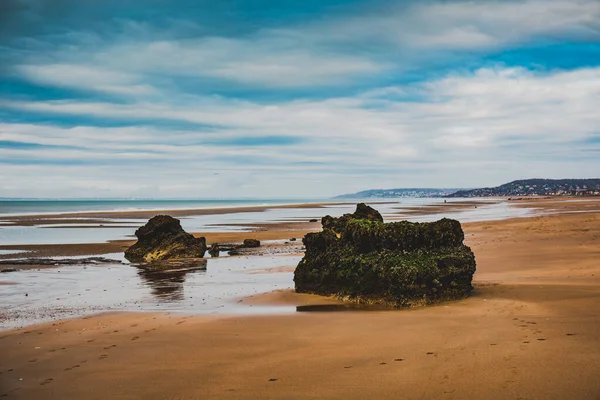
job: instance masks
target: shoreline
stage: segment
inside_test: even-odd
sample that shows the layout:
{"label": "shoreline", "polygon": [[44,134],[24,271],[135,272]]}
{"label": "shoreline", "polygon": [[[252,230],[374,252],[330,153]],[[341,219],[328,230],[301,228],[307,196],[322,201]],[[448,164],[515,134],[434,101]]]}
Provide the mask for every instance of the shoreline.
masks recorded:
{"label": "shoreline", "polygon": [[[356,203],[346,201],[334,202],[320,202],[283,203],[271,204],[250,205],[214,206],[195,208],[177,208],[173,209],[165,208],[126,210],[128,209],[112,210],[96,210],[84,211],[62,212],[6,214],[0,214],[0,221],[30,221],[44,220],[52,218],[69,220],[69,218],[94,219],[101,221],[105,219],[146,219],[159,213],[168,213],[173,216],[183,217],[190,216],[213,215],[237,213],[250,212],[263,212],[269,209],[310,208],[323,208],[328,206],[351,205]],[[370,204],[389,204],[390,202],[382,201],[370,202]]]}
{"label": "shoreline", "polygon": [[[246,238],[251,237],[261,240],[288,240],[295,238],[300,242],[302,237],[307,233],[321,230],[320,218],[328,212],[322,212],[314,218],[302,217],[292,217],[285,221],[263,222],[259,221],[217,224],[219,228],[233,227],[242,228],[241,230],[223,231],[189,231],[196,237],[204,236],[209,244],[215,242],[224,243],[240,243]],[[17,251],[30,252],[26,254],[0,254],[0,260],[27,257],[64,257],[86,255],[99,255],[120,252],[135,242],[135,237],[124,239],[118,239],[105,242],[53,244],[16,244],[0,245],[0,252]],[[4,227],[29,227],[37,229],[63,229],[78,228],[81,223],[90,223],[84,229],[112,229],[105,219],[98,219],[99,214],[79,213],[77,215],[84,219],[75,219],[72,214],[54,214],[43,218],[39,215],[32,215],[7,218],[0,217],[0,231]],[[218,208],[191,210],[162,210],[158,213],[165,213],[175,217],[210,215],[222,215],[253,212],[263,212],[273,209],[325,209],[329,206],[353,206],[356,203],[340,202],[338,203],[308,203],[277,206],[265,206]],[[409,206],[411,212],[407,213],[391,208],[393,220],[400,219],[410,214],[410,217],[434,215],[441,213],[454,213],[476,205],[494,204],[489,202],[471,201],[467,204],[456,202],[432,206],[426,205],[419,207]],[[101,213],[108,220],[126,219],[131,215],[109,211]],[[156,215],[156,211],[135,211],[136,217],[150,218]],[[395,202],[378,201],[369,204],[400,204]],[[137,225],[131,225],[131,234],[135,231]],[[309,222],[310,218],[317,222]],[[117,228],[127,228],[122,225]],[[60,218],[61,215],[69,218]]]}
{"label": "shoreline", "polygon": [[[0,227],[66,224],[98,224],[111,223],[106,220],[115,220],[112,223],[124,224],[119,220],[136,219],[148,219],[159,214],[168,214],[176,218],[213,215],[222,215],[255,212],[261,213],[269,210],[288,209],[320,209],[335,206],[353,206],[359,202],[364,202],[371,205],[389,205],[393,204],[402,205],[402,200],[415,200],[412,198],[401,198],[397,199],[359,199],[352,201],[301,203],[264,205],[232,206],[221,206],[201,208],[169,209],[117,210],[89,211],[83,211],[52,213],[0,214]],[[431,198],[441,202],[429,205],[419,205],[409,204],[403,207],[393,207],[393,214],[404,215],[425,215],[434,214],[441,210],[452,212],[472,206],[493,204],[508,200],[497,198],[463,199],[453,199],[446,203],[442,203],[443,198]],[[260,220],[254,223],[261,224]]]}
{"label": "shoreline", "polygon": [[[512,207],[530,209],[531,213],[526,215],[489,220],[492,221],[507,221],[539,217],[545,215],[560,215],[572,213],[600,213],[600,199],[592,198],[583,199],[570,197],[551,198],[541,197],[509,200],[498,198],[467,199],[445,203],[400,207],[391,220],[387,217],[386,222],[391,222],[402,219],[436,215],[454,218],[455,214],[471,207],[495,205],[505,203]],[[226,223],[218,225],[222,227],[231,226],[242,227],[246,229],[242,231],[190,231],[195,237],[206,237],[208,243],[240,243],[246,238],[251,237],[261,240],[287,240],[295,238],[300,242],[304,234],[321,230],[320,217],[316,222],[309,222],[303,219],[283,222],[245,222],[241,224]],[[88,255],[92,256],[122,252],[136,241],[132,238],[111,240],[105,242],[68,244],[20,244],[0,245],[0,251],[16,251],[12,254],[0,254],[0,260],[29,257],[64,257]],[[41,223],[45,225],[54,223],[59,224],[79,224],[82,220],[56,219],[60,214],[53,214],[53,220],[40,220],[35,216],[23,216],[15,217],[14,224],[6,226],[34,226]],[[250,211],[245,207],[220,208],[193,210],[179,210],[187,216],[189,212],[209,213],[201,215],[215,215],[235,213],[253,212],[258,209],[265,211],[271,208],[270,206],[254,206]],[[330,205],[350,205],[355,203],[302,203],[274,207],[287,209],[324,208]],[[102,213],[109,219],[118,219],[119,213],[107,212]],[[154,211],[143,210],[138,212],[149,218],[155,215]],[[487,222],[485,220],[471,222],[462,222],[463,226]],[[95,227],[90,226],[85,229],[111,229],[107,226]],[[370,203],[371,204],[397,204],[388,202]],[[60,226],[56,229],[67,229],[72,228]],[[93,220],[99,224],[106,220]],[[171,213],[168,209],[160,213]],[[47,229],[46,225],[38,229]],[[182,215],[171,215],[177,217],[182,217]],[[1,215],[0,221],[4,221]],[[136,226],[132,226],[132,232]]]}

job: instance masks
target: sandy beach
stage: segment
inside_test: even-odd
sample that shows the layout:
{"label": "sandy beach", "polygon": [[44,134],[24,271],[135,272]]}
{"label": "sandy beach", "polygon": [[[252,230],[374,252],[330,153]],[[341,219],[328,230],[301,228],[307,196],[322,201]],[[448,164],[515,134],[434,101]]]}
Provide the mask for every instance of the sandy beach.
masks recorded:
{"label": "sandy beach", "polygon": [[[234,316],[195,316],[177,313],[107,313],[0,332],[0,395],[12,399],[208,399],[344,399],[383,398],[426,399],[600,399],[600,264],[600,200],[582,202],[540,199],[533,201],[517,201],[517,207],[535,208],[539,212],[532,217],[465,223],[466,242],[478,258],[473,295],[465,300],[409,310],[359,311],[341,307],[337,300],[281,291],[239,299],[248,305],[287,304],[308,311],[282,315]],[[265,224],[252,233],[262,240],[300,238],[304,232],[320,228],[307,222],[298,226]],[[234,242],[248,233],[230,232],[204,233],[209,241]]]}

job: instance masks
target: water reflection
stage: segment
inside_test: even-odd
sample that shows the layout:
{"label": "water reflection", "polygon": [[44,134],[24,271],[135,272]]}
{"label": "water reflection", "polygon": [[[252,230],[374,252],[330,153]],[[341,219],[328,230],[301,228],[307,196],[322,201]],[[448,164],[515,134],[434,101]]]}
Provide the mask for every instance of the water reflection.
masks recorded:
{"label": "water reflection", "polygon": [[192,268],[168,270],[158,270],[137,266],[138,271],[138,275],[142,280],[145,285],[151,288],[151,294],[159,301],[180,301],[184,299],[184,285],[187,274],[206,274],[206,268]]}
{"label": "water reflection", "polygon": [[[68,318],[103,311],[151,311],[184,312],[202,314],[257,314],[293,312],[294,306],[252,306],[238,302],[241,298],[277,290],[293,289],[293,273],[286,269],[280,271],[281,267],[297,265],[301,257],[275,255],[255,257],[221,257],[207,260],[207,264],[191,265],[170,265],[166,268],[154,269],[142,268],[127,264],[87,265],[23,270],[0,276],[13,284],[0,286],[0,330],[63,318]],[[106,255],[117,259],[118,255]]]}

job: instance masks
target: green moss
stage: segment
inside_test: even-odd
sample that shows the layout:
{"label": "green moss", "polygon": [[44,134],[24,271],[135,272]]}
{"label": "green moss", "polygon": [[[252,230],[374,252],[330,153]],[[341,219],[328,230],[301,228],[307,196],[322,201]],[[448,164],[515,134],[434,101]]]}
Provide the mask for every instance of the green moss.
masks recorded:
{"label": "green moss", "polygon": [[346,298],[404,306],[427,303],[467,296],[472,288],[471,283],[476,267],[475,258],[470,248],[463,244],[464,234],[458,221],[445,219],[432,223],[411,223],[406,221],[386,224],[378,221],[343,217],[339,219],[325,218],[328,227],[321,232],[308,234],[303,241],[306,247],[306,254],[297,267],[294,279],[297,291],[337,296]]}

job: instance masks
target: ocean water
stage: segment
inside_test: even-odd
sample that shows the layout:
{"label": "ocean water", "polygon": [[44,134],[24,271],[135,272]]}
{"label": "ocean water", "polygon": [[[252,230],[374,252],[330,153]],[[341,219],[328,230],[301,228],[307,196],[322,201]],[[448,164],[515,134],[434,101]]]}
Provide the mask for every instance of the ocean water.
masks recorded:
{"label": "ocean water", "polygon": [[[264,206],[286,204],[314,203],[315,207],[289,208],[271,208],[221,214],[203,215],[192,215],[179,218],[184,229],[189,232],[244,231],[251,230],[250,224],[307,221],[311,219],[319,219],[325,215],[339,216],[354,210],[356,202],[365,200],[350,201],[321,207],[316,204],[326,202],[322,200],[262,200],[132,200],[8,200],[0,201],[0,245],[23,245],[85,243],[100,243],[112,240],[132,239],[136,229],[146,223],[147,219],[121,218],[114,215],[93,223],[84,220],[77,222],[80,217],[72,213],[94,211],[153,210],[158,214],[161,210],[188,209],[231,208],[246,206]],[[515,207],[506,202],[484,204],[476,207],[427,215],[402,214],[403,210],[416,206],[442,204],[444,199],[434,198],[401,198],[401,199],[374,200],[371,205],[380,211],[386,221],[407,219],[416,222],[428,222],[444,217],[455,218],[462,222],[501,219],[511,217],[527,216],[532,212],[530,209]],[[31,215],[34,214],[62,214],[59,218],[65,223],[44,223],[43,218],[37,226],[13,226],[5,219],[18,215]],[[459,202],[464,200],[452,198],[452,202]]]}
{"label": "ocean water", "polygon": [[52,199],[0,199],[0,216],[18,215],[52,214],[103,211],[161,210],[173,210],[230,207],[284,204],[313,203],[325,201],[321,199],[212,199],[205,200],[171,199]]}

